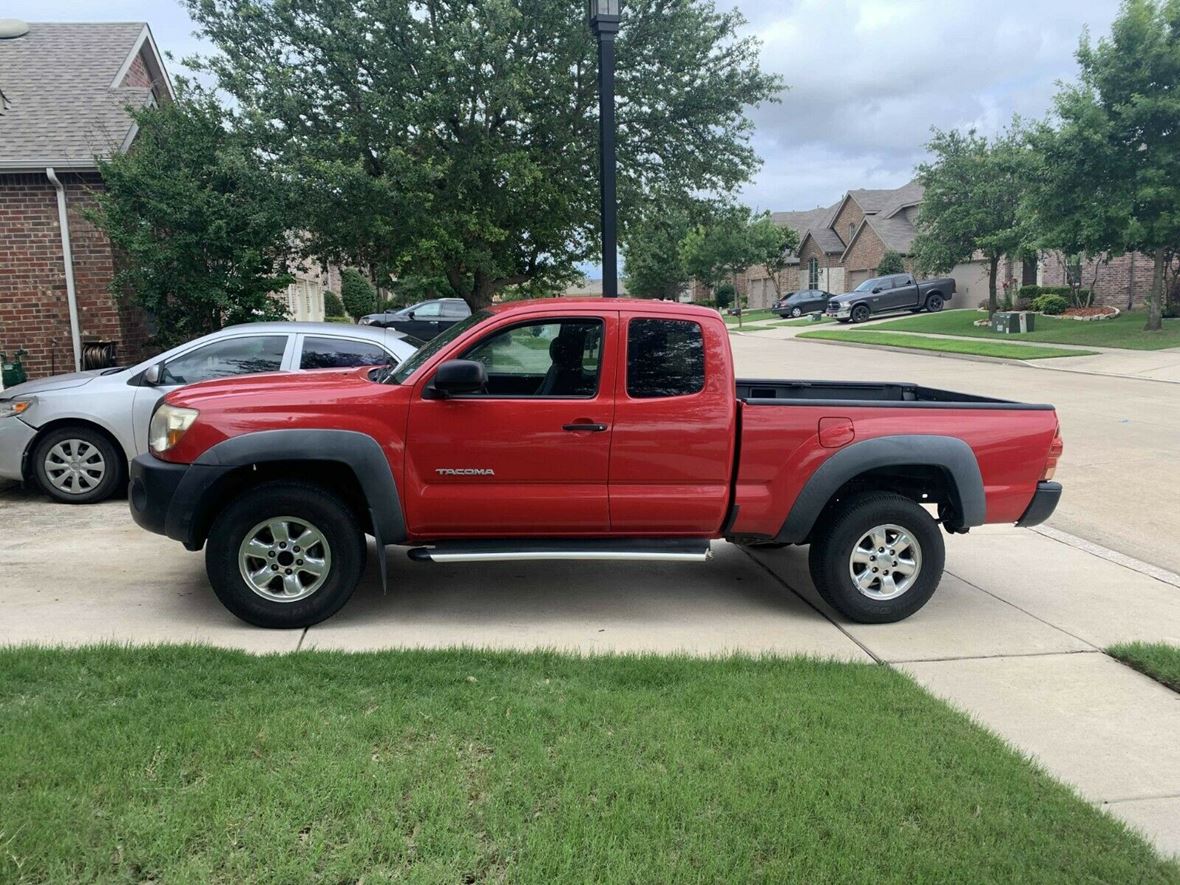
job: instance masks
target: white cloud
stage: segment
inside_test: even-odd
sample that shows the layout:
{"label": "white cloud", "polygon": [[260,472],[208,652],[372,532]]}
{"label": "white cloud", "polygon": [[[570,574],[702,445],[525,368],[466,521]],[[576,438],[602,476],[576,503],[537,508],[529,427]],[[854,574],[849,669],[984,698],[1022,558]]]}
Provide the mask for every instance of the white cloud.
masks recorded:
{"label": "white cloud", "polygon": [[991,134],[1007,125],[1013,114],[1038,118],[1048,109],[1058,81],[1075,75],[1074,51],[1085,24],[1095,33],[1105,32],[1117,9],[1111,0],[1078,0],[1068,5],[1056,0],[909,0],[745,0],[736,4],[750,21],[749,30],[763,40],[763,68],[781,74],[790,88],[779,104],[763,106],[753,113],[757,126],[756,145],[766,165],[742,194],[748,202],[774,209],[803,208],[832,202],[848,188],[898,186],[910,178],[932,128],[974,127]]}

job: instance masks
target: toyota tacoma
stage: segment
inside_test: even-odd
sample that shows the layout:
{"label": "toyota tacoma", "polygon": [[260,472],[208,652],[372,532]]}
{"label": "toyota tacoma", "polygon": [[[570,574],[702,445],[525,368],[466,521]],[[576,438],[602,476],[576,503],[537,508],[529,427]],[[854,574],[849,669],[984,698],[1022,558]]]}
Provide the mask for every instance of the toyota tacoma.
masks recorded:
{"label": "toyota tacoma", "polygon": [[1052,513],[1062,489],[1052,478],[1062,445],[1054,409],[909,384],[736,378],[726,327],[718,313],[689,305],[629,300],[565,299],[521,302],[484,309],[446,330],[397,367],[247,377],[198,383],[169,393],[150,419],[149,451],[131,464],[130,506],[138,524],[204,552],[208,576],[216,595],[236,616],[259,626],[296,628],[322,621],[345,605],[362,575],[369,535],[375,539],[380,580],[387,582],[385,546],[404,545],[412,559],[439,563],[536,559],[704,561],[717,538],[748,546],[809,545],[810,571],[819,592],[837,611],[858,622],[895,622],[918,611],[936,591],[944,568],[944,537],[987,523],[1038,524]]}

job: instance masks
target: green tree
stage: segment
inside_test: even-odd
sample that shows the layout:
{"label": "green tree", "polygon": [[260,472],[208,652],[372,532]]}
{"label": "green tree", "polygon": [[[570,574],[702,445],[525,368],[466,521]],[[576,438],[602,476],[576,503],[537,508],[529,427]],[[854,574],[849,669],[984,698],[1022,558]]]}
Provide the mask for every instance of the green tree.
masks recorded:
{"label": "green tree", "polygon": [[690,210],[670,201],[654,205],[629,226],[622,245],[624,259],[626,288],[629,294],[638,297],[676,299],[689,281],[691,275],[686,268],[681,253],[681,245],[691,229]]}
{"label": "green tree", "polygon": [[233,323],[285,318],[288,307],[274,295],[290,283],[289,264],[293,212],[282,183],[263,171],[249,144],[226,126],[225,113],[211,97],[182,82],[177,101],[132,112],[138,129],[134,150],[97,162],[105,185],[96,195],[98,204],[91,217],[125,256],[114,277],[111,291],[143,307],[156,321],[155,345],[166,348]]}
{"label": "green tree", "polygon": [[357,270],[352,268],[344,268],[341,273],[341,298],[343,305],[349,316],[357,320],[366,315],[374,313],[377,309],[377,294],[374,288],[367,278]]}
{"label": "green tree", "polygon": [[1031,239],[1020,203],[1029,176],[1029,153],[1018,134],[1012,130],[991,141],[972,130],[965,132],[935,130],[927,148],[934,156],[933,160],[918,167],[917,176],[925,191],[912,250],[918,267],[929,272],[945,272],[981,252],[988,263],[989,288],[988,313],[998,310],[997,283],[999,265],[1003,256],[1024,254]]}
{"label": "green tree", "polygon": [[752,220],[749,227],[750,247],[753,260],[751,264],[764,266],[769,273],[777,298],[782,299],[781,276],[789,265],[799,245],[799,237],[796,231],[790,228],[776,224],[768,212]]}
{"label": "green tree", "polygon": [[[530,0],[184,0],[217,52],[199,63],[232,99],[241,125],[288,180],[297,183],[311,253],[411,274],[441,276],[452,292],[479,308],[505,287],[539,280],[557,284],[576,275],[576,264],[596,256],[598,215],[596,66],[594,41],[580,3]],[[647,193],[728,193],[748,178],[759,163],[751,147],[749,109],[778,95],[781,81],[759,70],[759,41],[747,35],[739,12],[717,10],[711,0],[633,0],[625,4],[618,44],[618,131],[620,222],[625,226]]]}
{"label": "green tree", "polygon": [[1080,68],[1080,81],[1065,87],[1056,97],[1053,120],[1034,129],[1031,139],[1041,159],[1028,202],[1048,244],[1065,252],[1091,258],[1133,250],[1153,255],[1154,270],[1145,329],[1155,331],[1161,329],[1170,256],[1180,245],[1180,140],[1177,136],[1180,113],[1180,0],[1125,0],[1108,37],[1093,44],[1084,33],[1077,55]]}
{"label": "green tree", "polygon": [[763,216],[751,216],[749,208],[731,205],[717,208],[709,220],[690,229],[680,244],[680,260],[686,272],[713,291],[727,278],[736,289],[736,273],[766,258],[764,235],[766,231],[762,221]]}
{"label": "green tree", "polygon": [[904,273],[906,269],[902,254],[894,250],[886,250],[883,254],[876,269],[876,273],[881,275],[896,274]]}

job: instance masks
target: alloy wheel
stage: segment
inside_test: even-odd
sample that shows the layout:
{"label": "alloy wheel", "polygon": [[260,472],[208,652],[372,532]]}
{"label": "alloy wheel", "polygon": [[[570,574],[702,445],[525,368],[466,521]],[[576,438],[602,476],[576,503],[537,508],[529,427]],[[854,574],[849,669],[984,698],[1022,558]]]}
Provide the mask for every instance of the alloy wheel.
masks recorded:
{"label": "alloy wheel", "polygon": [[321,588],[329,576],[332,562],[331,548],[323,532],[306,520],[291,516],[278,516],[260,522],[247,533],[239,548],[238,563],[242,578],[256,595],[273,602],[288,603],[307,598]]}
{"label": "alloy wheel", "polygon": [[917,580],[921,572],[922,560],[921,547],[913,534],[903,527],[895,524],[884,524],[873,527],[863,534],[852,550],[849,560],[849,571],[853,584],[862,595],[870,599],[883,601],[897,598],[909,590]]}

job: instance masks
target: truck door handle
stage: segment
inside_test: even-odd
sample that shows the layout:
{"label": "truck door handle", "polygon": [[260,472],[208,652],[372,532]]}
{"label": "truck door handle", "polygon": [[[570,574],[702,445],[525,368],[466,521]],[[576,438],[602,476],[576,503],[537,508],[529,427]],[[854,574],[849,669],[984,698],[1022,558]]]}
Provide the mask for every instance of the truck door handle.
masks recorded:
{"label": "truck door handle", "polygon": [[572,423],[563,425],[563,431],[574,432],[605,432],[608,428],[606,424],[598,423]]}

